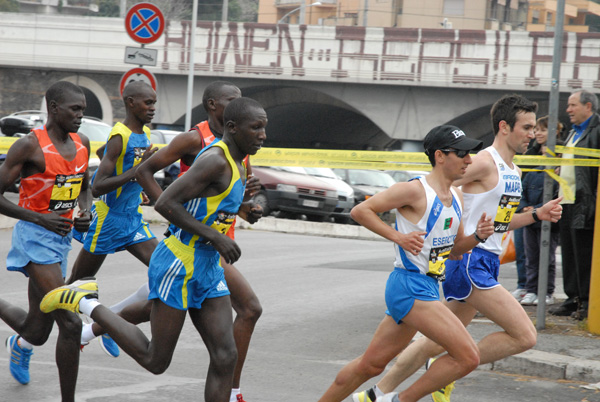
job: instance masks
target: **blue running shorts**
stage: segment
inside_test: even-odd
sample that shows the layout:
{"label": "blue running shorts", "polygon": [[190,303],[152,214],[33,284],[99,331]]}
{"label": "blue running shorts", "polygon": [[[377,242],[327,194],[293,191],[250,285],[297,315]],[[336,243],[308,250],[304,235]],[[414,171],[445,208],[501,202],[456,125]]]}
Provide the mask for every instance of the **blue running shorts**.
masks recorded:
{"label": "blue running shorts", "polygon": [[415,299],[426,301],[440,301],[438,280],[420,273],[411,272],[401,268],[396,268],[390,274],[386,285],[385,298],[387,309],[386,314],[389,315],[399,324],[412,308],[414,304]]}
{"label": "blue running shorts", "polygon": [[73,230],[75,239],[83,244],[83,248],[87,251],[93,254],[103,255],[110,254],[123,250],[132,245],[150,240],[156,238],[149,228],[148,223],[144,221],[140,209],[126,214],[113,211],[102,201],[97,201],[92,208],[92,220],[89,228],[87,232],[83,233]]}
{"label": "blue running shorts", "polygon": [[26,221],[18,221],[13,229],[12,236],[12,244],[7,256],[7,269],[10,271],[19,271],[28,277],[25,267],[31,262],[38,264],[47,265],[58,263],[61,267],[63,278],[66,277],[67,267],[67,260],[68,254],[72,247],[71,245],[72,235],[71,231],[67,236],[62,236],[46,229],[36,224]]}
{"label": "blue running shorts", "polygon": [[151,258],[148,272],[150,292],[148,299],[159,299],[167,305],[180,310],[186,310],[190,308],[200,309],[205,299],[226,296],[230,294],[224,276],[224,271],[220,263],[220,255],[213,247],[202,245],[197,248],[185,245],[174,236],[170,236],[159,243]]}
{"label": "blue running shorts", "polygon": [[462,301],[470,296],[473,285],[479,289],[489,289],[500,286],[498,279],[500,263],[498,255],[476,247],[469,253],[464,254],[462,260],[446,260],[445,264],[446,268],[446,278],[443,284],[443,289],[444,295],[447,301],[455,300]]}

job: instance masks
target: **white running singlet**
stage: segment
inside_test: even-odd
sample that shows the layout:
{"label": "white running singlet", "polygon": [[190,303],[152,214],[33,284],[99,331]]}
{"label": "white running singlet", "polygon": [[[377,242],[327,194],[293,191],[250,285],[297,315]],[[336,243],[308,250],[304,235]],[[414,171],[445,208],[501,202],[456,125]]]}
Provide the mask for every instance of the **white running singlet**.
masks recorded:
{"label": "white running singlet", "polygon": [[456,192],[452,187],[452,205],[447,207],[442,204],[435,191],[427,182],[426,177],[419,177],[415,179],[420,181],[426,191],[427,205],[426,212],[417,224],[410,222],[396,209],[396,221],[395,230],[405,234],[415,231],[427,232],[421,253],[416,256],[406,251],[396,244],[394,245],[396,257],[394,265],[399,268],[403,268],[409,271],[425,274],[429,273],[433,276],[443,278],[445,271],[445,262],[453,246],[460,222],[462,213],[462,208]]}
{"label": "white running singlet", "polygon": [[520,202],[521,196],[521,180],[516,165],[512,164],[512,168],[504,161],[495,148],[491,146],[483,150],[489,152],[493,158],[497,169],[499,179],[497,185],[491,190],[484,193],[474,194],[463,192],[464,206],[465,204],[464,233],[467,235],[474,233],[478,222],[483,212],[494,218],[494,234],[488,238],[486,242],[479,244],[475,247],[500,255],[502,248],[501,244],[503,233],[507,231],[510,223]]}

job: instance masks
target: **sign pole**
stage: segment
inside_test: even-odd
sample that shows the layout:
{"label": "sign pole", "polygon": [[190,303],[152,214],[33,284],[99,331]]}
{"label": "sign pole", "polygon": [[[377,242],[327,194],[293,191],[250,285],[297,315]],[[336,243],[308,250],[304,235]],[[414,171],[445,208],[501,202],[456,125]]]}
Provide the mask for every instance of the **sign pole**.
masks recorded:
{"label": "sign pole", "polygon": [[227,23],[228,19],[228,0],[223,0],[222,15],[222,21],[224,24]]}
{"label": "sign pole", "polygon": [[[559,90],[560,66],[562,58],[563,30],[565,7],[565,0],[557,0],[557,7],[554,34],[554,45],[551,88],[549,102],[548,134],[546,146],[552,154],[555,150],[559,111],[558,110],[560,93]],[[536,314],[536,328],[540,330],[545,328],[546,311],[546,300],[548,280],[548,273],[550,246],[551,223],[543,220],[541,232],[538,286],[538,304]],[[543,202],[546,203],[552,199],[554,186],[552,178],[546,174],[544,183]],[[564,264],[569,262],[562,261],[564,270]]]}
{"label": "sign pole", "polygon": [[187,92],[186,110],[185,125],[185,130],[191,129],[192,124],[191,122],[192,114],[193,82],[194,78],[194,58],[195,44],[196,28],[197,20],[198,0],[193,0],[192,23],[190,31],[189,61],[188,75]]}

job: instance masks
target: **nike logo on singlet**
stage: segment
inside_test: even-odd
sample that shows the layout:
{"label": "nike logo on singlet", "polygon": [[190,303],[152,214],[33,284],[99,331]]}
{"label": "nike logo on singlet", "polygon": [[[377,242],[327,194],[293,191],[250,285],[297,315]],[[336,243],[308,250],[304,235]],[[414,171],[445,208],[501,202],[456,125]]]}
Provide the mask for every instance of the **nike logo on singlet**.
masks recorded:
{"label": "nike logo on singlet", "polygon": [[76,166],[75,170],[78,171],[80,171],[84,166],[85,168],[85,162],[84,164],[80,166]]}

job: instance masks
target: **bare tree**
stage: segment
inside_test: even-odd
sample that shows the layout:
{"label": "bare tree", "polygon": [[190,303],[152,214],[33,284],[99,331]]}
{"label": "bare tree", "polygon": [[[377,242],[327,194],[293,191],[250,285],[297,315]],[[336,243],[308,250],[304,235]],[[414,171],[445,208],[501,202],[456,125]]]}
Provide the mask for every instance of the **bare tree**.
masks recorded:
{"label": "bare tree", "polygon": [[[166,20],[190,20],[192,12],[192,0],[145,0],[145,2],[151,3],[157,6],[162,12]],[[128,9],[139,2],[139,0],[127,0],[127,5]]]}

